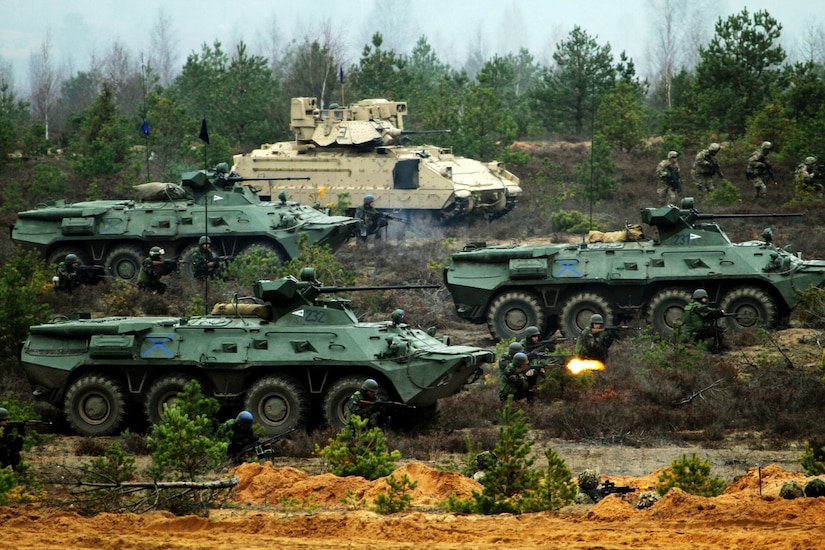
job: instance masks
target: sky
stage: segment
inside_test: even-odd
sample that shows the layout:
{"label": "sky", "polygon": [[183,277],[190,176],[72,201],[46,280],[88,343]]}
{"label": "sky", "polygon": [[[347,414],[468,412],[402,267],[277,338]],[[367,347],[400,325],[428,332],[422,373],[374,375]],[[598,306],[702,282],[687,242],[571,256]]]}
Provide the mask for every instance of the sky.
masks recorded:
{"label": "sky", "polygon": [[[424,34],[440,59],[456,68],[463,67],[472,45],[480,45],[486,55],[514,53],[526,47],[538,62],[549,62],[555,46],[577,25],[602,44],[609,43],[615,56],[625,50],[643,75],[654,33],[655,5],[671,0],[317,0],[303,2],[287,0],[0,0],[0,66],[11,69],[12,81],[17,91],[28,91],[30,57],[41,51],[46,40],[50,36],[54,62],[71,73],[89,68],[91,56],[104,56],[116,41],[122,43],[137,58],[149,51],[151,30],[161,14],[170,19],[175,38],[176,67],[182,67],[188,54],[201,51],[201,45],[220,40],[226,51],[242,39],[253,53],[266,54],[272,27],[276,28],[284,47],[290,39],[314,35],[325,21],[346,43],[350,63],[355,63],[376,29],[385,35],[385,43],[407,54],[418,37]],[[820,0],[754,0],[692,0],[692,5],[702,1],[707,14],[708,37],[717,18],[739,13],[745,6],[751,12],[765,9],[783,25],[783,44],[788,52],[812,25],[825,25],[825,3]]]}

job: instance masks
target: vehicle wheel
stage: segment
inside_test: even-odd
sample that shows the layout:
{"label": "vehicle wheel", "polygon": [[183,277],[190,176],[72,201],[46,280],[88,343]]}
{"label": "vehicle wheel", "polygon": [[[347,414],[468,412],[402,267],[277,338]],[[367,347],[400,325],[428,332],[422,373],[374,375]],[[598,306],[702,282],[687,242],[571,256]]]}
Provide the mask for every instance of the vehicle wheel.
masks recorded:
{"label": "vehicle wheel", "polygon": [[[324,398],[323,407],[324,417],[328,425],[333,429],[338,430],[346,426],[347,422],[347,409],[348,401],[355,391],[359,390],[362,384],[368,377],[363,375],[343,377],[332,384],[325,394]],[[382,393],[379,387],[379,393]]]}
{"label": "vehicle wheel", "polygon": [[544,333],[546,322],[542,307],[537,297],[531,293],[518,291],[510,291],[502,294],[494,299],[489,309],[487,317],[488,328],[493,338],[499,338],[503,339],[515,337],[521,335],[527,327],[532,325],[537,327],[540,333]]}
{"label": "vehicle wheel", "polygon": [[198,246],[196,242],[184,248],[182,252],[177,258],[185,262],[178,267],[181,274],[188,278],[194,278],[194,276],[191,259]]}
{"label": "vehicle wheel", "polygon": [[56,265],[65,260],[66,255],[71,253],[75,254],[78,258],[80,265],[90,265],[90,257],[84,246],[70,247],[72,246],[60,246],[52,251],[48,256],[47,260],[49,265]]}
{"label": "vehicle wheel", "polygon": [[107,270],[112,276],[132,282],[136,282],[144,257],[148,254],[148,250],[142,251],[133,246],[123,246],[114,248],[107,254],[105,266]]}
{"label": "vehicle wheel", "polygon": [[591,292],[583,292],[572,295],[563,305],[560,316],[560,330],[565,337],[574,338],[579,336],[583,330],[590,326],[590,319],[593,314],[601,314],[604,318],[605,325],[611,325],[615,324],[616,313],[610,301],[603,295]]}
{"label": "vehicle wheel", "polygon": [[152,425],[159,423],[165,406],[171,406],[177,398],[177,396],[194,377],[181,374],[170,374],[162,377],[155,381],[149,389],[145,397],[145,401],[144,410],[147,421]]}
{"label": "vehicle wheel", "polygon": [[310,400],[308,392],[298,381],[288,376],[281,375],[262,378],[255,382],[247,392],[244,401],[244,408],[252,413],[253,417],[264,429],[264,433],[268,436],[278,435],[298,426],[306,424],[309,418]]}
{"label": "vehicle wheel", "polygon": [[776,326],[778,317],[776,304],[773,298],[765,291],[757,287],[745,286],[735,288],[725,295],[721,303],[722,309],[727,313],[737,314],[737,317],[726,317],[720,320],[720,325],[732,332],[739,332],[746,329],[760,327],[768,329]]}
{"label": "vehicle wheel", "polygon": [[125,415],[126,404],[124,390],[119,382],[112,378],[99,375],[89,374],[79,378],[69,387],[64,400],[64,412],[69,423],[78,435],[85,436],[103,436],[115,434],[121,429]]}
{"label": "vehicle wheel", "polygon": [[655,294],[650,302],[648,309],[648,322],[662,338],[669,339],[673,337],[675,325],[683,321],[685,306],[692,301],[692,294],[688,289],[682,288],[666,288]]}

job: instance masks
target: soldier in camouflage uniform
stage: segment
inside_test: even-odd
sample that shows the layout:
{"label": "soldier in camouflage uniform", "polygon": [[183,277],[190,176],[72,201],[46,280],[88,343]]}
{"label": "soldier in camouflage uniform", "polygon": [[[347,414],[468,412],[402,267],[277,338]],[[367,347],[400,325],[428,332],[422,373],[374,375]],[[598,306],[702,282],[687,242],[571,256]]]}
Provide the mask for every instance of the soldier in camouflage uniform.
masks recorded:
{"label": "soldier in camouflage uniform", "polygon": [[518,400],[528,398],[531,387],[530,379],[536,375],[535,369],[531,369],[529,365],[529,361],[526,354],[518,351],[500,372],[500,389],[499,396],[501,401],[506,401],[510,395],[514,400]]}
{"label": "soldier in camouflage uniform", "polygon": [[765,141],[757,150],[752,153],[748,160],[748,164],[746,174],[747,179],[752,182],[754,189],[756,199],[765,198],[767,194],[767,182],[772,182],[776,185],[775,177],[771,165],[768,161],[767,157],[774,147],[771,142]]}
{"label": "soldier in camouflage uniform", "polygon": [[238,414],[236,418],[229,420],[223,424],[222,429],[224,435],[228,440],[227,455],[237,463],[243,462],[245,459],[241,452],[245,447],[258,440],[253,429],[253,415],[248,411],[243,411]]}
{"label": "soldier in camouflage uniform", "polygon": [[720,143],[711,143],[707,149],[701,151],[696,155],[694,163],[691,170],[691,174],[693,182],[696,186],[699,196],[701,196],[705,193],[712,193],[716,189],[714,177],[717,173],[721,180],[724,176],[720,169],[716,156],[721,148]]}
{"label": "soldier in camouflage uniform", "polygon": [[678,204],[679,200],[683,195],[681,181],[680,168],[678,162],[678,153],[675,151],[670,151],[666,159],[661,161],[657,166],[656,171],[656,175],[659,181],[658,193],[659,198],[672,204]]}
{"label": "soldier in camouflage uniform", "polygon": [[13,471],[19,471],[21,460],[21,452],[24,446],[25,430],[25,426],[12,427],[8,425],[10,418],[10,414],[8,410],[4,408],[0,408],[0,427],[2,430],[2,435],[0,435],[0,468],[11,466]]}
{"label": "soldier in camouflage uniform", "polygon": [[689,338],[695,342],[704,341],[713,337],[717,349],[722,349],[722,329],[717,325],[717,320],[723,316],[724,312],[719,308],[708,303],[708,294],[706,290],[702,289],[696,289],[693,294],[693,300],[685,307],[684,312],[683,324]]}
{"label": "soldier in camouflage uniform", "polygon": [[370,235],[375,235],[375,240],[381,240],[381,234],[380,229],[387,227],[388,223],[386,217],[375,208],[375,199],[373,195],[364,195],[363,204],[356,209],[355,218],[359,219],[362,223],[361,228],[361,239],[364,240]]}
{"label": "soldier in camouflage uniform", "polygon": [[603,326],[604,324],[603,316],[599,314],[592,314],[590,320],[590,326],[584,329],[576,342],[576,354],[579,358],[596,360],[605,363],[607,360],[609,347],[612,345],[616,334],[614,330],[604,330]]}
{"label": "soldier in camouflage uniform", "polygon": [[65,257],[64,261],[60,262],[56,269],[56,275],[53,279],[55,290],[64,290],[71,294],[74,289],[81,285],[78,275],[79,259],[75,254],[71,253]]}
{"label": "soldier in camouflage uniform", "polygon": [[380,426],[382,422],[382,411],[380,406],[376,406],[377,394],[379,386],[376,380],[372,379],[366,379],[362,384],[359,390],[353,393],[348,402],[346,417],[348,424],[353,415],[368,420],[368,427],[373,427]]}
{"label": "soldier in camouflage uniform", "polygon": [[802,190],[820,195],[823,193],[823,182],[819,180],[816,169],[817,159],[809,155],[804,162],[798,165],[795,171],[795,178],[798,187]]}

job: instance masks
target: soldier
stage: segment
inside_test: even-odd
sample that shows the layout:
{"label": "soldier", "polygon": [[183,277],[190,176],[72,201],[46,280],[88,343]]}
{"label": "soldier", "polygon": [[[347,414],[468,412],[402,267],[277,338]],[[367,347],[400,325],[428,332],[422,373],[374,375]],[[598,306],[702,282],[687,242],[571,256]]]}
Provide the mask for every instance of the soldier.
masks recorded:
{"label": "soldier", "polygon": [[213,278],[220,275],[225,257],[218,256],[211,251],[211,238],[207,236],[202,236],[199,240],[197,248],[191,257],[193,277],[202,281],[208,277]]}
{"label": "soldier", "polygon": [[364,196],[363,204],[356,209],[355,218],[362,220],[361,233],[362,240],[366,240],[369,235],[375,235],[376,240],[381,240],[380,229],[388,226],[387,220],[375,207],[375,199],[373,195],[369,194]]}
{"label": "soldier", "polygon": [[391,320],[394,326],[396,327],[404,322],[404,317],[405,313],[404,310],[397,309],[392,312],[391,316]]}
{"label": "soldier", "polygon": [[12,428],[8,425],[10,418],[10,414],[8,410],[4,408],[0,408],[0,429],[2,429],[2,435],[0,435],[0,468],[11,466],[15,472],[19,471],[21,459],[21,453],[24,444],[25,430],[25,426],[17,426]]}
{"label": "soldier", "polygon": [[543,368],[530,367],[527,355],[522,352],[518,352],[513,355],[512,359],[500,372],[500,389],[499,396],[501,401],[506,401],[510,395],[514,400],[518,400],[528,398],[543,373]]}
{"label": "soldier", "polygon": [[795,179],[799,188],[812,193],[823,194],[823,187],[822,183],[818,177],[816,164],[818,159],[809,155],[802,163],[798,165],[795,171]]}
{"label": "soldier", "polygon": [[708,148],[699,152],[696,156],[691,172],[692,179],[700,195],[704,193],[712,193],[716,189],[713,177],[717,174],[720,179],[724,178],[719,166],[716,156],[721,148],[720,143],[711,143]]}
{"label": "soldier", "polygon": [[70,293],[81,284],[78,275],[79,259],[75,254],[71,253],[66,255],[65,259],[57,265],[56,271],[56,275],[53,280],[55,289],[66,291]]}
{"label": "soldier", "polygon": [[576,344],[576,354],[579,358],[596,360],[605,363],[607,360],[609,347],[612,345],[616,334],[614,330],[605,330],[603,327],[604,323],[603,316],[599,314],[592,314],[590,320],[590,326],[584,329],[578,338]]}
{"label": "soldier", "polygon": [[[161,281],[161,277],[168,274],[165,269],[166,265],[163,258],[165,250],[157,246],[153,246],[149,252],[149,256],[143,260],[141,268],[138,275],[137,283],[139,288],[143,290],[151,290],[159,294],[164,294],[167,284]],[[178,260],[178,264],[183,263]]]}
{"label": "soldier", "polygon": [[753,152],[749,158],[746,172],[746,176],[753,184],[756,199],[758,199],[766,197],[767,187],[766,182],[772,182],[777,185],[771,164],[768,162],[767,157],[774,147],[771,142],[766,141],[761,144],[760,148]]}
{"label": "soldier", "polygon": [[533,352],[547,351],[551,352],[555,350],[555,340],[550,340],[540,341],[540,330],[535,326],[530,325],[525,330],[525,337],[520,342],[526,352],[530,353]]}
{"label": "soldier", "polygon": [[685,307],[684,314],[683,325],[691,341],[696,342],[703,341],[713,337],[717,349],[721,349],[722,345],[722,329],[718,328],[717,320],[725,314],[720,308],[712,306],[708,303],[708,294],[706,290],[702,289],[696,289],[693,294],[693,300]]}
{"label": "soldier", "polygon": [[373,379],[366,379],[361,385],[360,389],[353,393],[348,403],[346,419],[348,423],[353,416],[357,416],[363,419],[368,419],[368,427],[375,427],[380,425],[382,418],[380,407],[376,406],[377,394],[379,387],[378,383]]}
{"label": "soldier", "polygon": [[222,427],[223,432],[230,442],[227,448],[227,455],[238,463],[242,462],[244,458],[242,451],[245,447],[258,440],[253,429],[253,415],[248,411],[241,411],[235,419],[228,420]]}
{"label": "soldier", "polygon": [[669,200],[669,204],[678,204],[678,200],[682,197],[683,193],[681,183],[680,168],[678,162],[678,153],[675,151],[670,151],[667,156],[667,160],[663,160],[657,165],[656,174],[660,182],[658,193],[661,200]]}

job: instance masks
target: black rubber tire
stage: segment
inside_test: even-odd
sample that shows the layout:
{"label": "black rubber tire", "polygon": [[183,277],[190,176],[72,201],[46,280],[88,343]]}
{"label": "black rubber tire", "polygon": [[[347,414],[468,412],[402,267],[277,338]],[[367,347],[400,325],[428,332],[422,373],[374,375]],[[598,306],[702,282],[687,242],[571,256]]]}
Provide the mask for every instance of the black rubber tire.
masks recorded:
{"label": "black rubber tire", "polygon": [[347,422],[346,418],[348,401],[355,391],[359,390],[362,384],[368,377],[363,375],[347,376],[340,379],[333,383],[325,393],[323,403],[323,408],[324,418],[329,426],[334,429],[338,430],[346,426]]}
{"label": "black rubber tire", "polygon": [[495,298],[490,305],[487,316],[488,329],[494,339],[507,339],[521,336],[525,329],[532,325],[537,327],[540,333],[544,333],[546,321],[542,306],[538,298],[532,293],[521,291],[509,291],[503,293]]}
{"label": "black rubber tire", "polygon": [[770,294],[760,288],[751,286],[744,286],[732,289],[723,297],[720,306],[727,313],[739,314],[740,318],[728,317],[719,320],[720,326],[733,333],[757,327],[768,329],[775,328],[778,320],[778,313],[776,303]]}
{"label": "black rubber tire", "polygon": [[681,323],[684,318],[684,310],[686,305],[692,301],[692,294],[689,289],[678,287],[670,287],[657,292],[650,301],[648,308],[647,318],[648,322],[661,337],[667,339],[673,338],[676,323]]}
{"label": "black rubber tire", "polygon": [[194,377],[183,374],[169,374],[163,376],[155,381],[150,387],[145,396],[144,405],[144,413],[146,418],[150,425],[159,424],[163,411],[164,404],[170,405],[175,401],[177,396]]}
{"label": "black rubber tire", "polygon": [[192,265],[191,258],[198,247],[196,242],[185,247],[182,252],[177,258],[186,262],[179,266],[179,272],[187,278],[190,279],[194,279],[193,267]]}
{"label": "black rubber tire", "polygon": [[60,246],[49,253],[47,261],[50,266],[59,264],[59,263],[64,261],[66,256],[71,253],[75,254],[78,258],[80,265],[87,265],[91,264],[88,252],[84,246],[70,247],[72,246]]}
{"label": "black rubber tire", "polygon": [[563,305],[560,316],[560,330],[564,336],[571,338],[577,338],[590,323],[590,318],[594,313],[603,315],[605,325],[615,325],[616,313],[610,301],[604,296],[595,292],[581,292],[571,296]]}
{"label": "black rubber tire", "polygon": [[118,433],[122,427],[126,412],[125,392],[121,384],[113,378],[96,374],[88,374],[82,376],[72,383],[68,390],[64,399],[64,413],[70,425],[79,436],[106,436]]}
{"label": "black rubber tire", "polygon": [[263,427],[265,435],[270,436],[278,435],[291,429],[307,424],[310,412],[310,398],[307,390],[296,379],[285,375],[266,376],[256,381],[246,393],[244,401],[244,408],[253,414],[254,421]]}
{"label": "black rubber tire", "polygon": [[108,274],[127,281],[136,283],[141,266],[144,258],[148,256],[148,250],[142,251],[135,246],[127,245],[125,246],[115,247],[106,254],[105,266]]}

